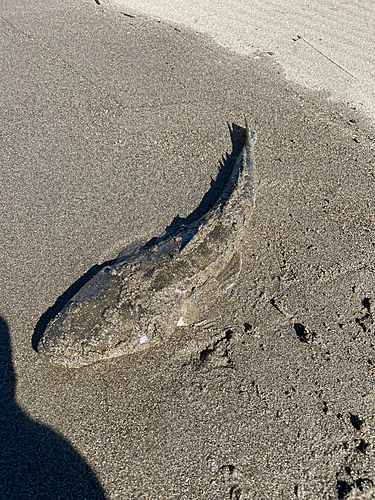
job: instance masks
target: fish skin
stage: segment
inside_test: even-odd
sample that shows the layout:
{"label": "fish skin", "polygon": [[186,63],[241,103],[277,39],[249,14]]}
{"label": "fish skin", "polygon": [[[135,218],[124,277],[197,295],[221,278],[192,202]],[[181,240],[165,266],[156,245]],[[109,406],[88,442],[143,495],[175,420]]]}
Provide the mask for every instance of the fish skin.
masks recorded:
{"label": "fish skin", "polygon": [[113,265],[103,268],[78,291],[55,318],[50,321],[38,345],[38,353],[52,363],[71,368],[76,368],[141,350],[163,341],[178,327],[198,323],[204,316],[207,304],[232,287],[241,270],[242,254],[239,249],[245,225],[252,211],[254,203],[254,173],[252,151],[256,141],[256,133],[246,125],[246,141],[233,169],[231,176],[220,198],[210,210],[194,223],[181,227],[177,235],[160,237],[151,244],[121,252]]}

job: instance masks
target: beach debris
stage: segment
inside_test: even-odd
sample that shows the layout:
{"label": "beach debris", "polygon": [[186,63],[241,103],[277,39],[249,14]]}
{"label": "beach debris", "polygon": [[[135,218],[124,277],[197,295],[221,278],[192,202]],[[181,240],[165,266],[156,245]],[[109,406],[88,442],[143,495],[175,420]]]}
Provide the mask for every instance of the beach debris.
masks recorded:
{"label": "beach debris", "polygon": [[246,222],[253,210],[254,194],[253,147],[256,141],[256,133],[246,125],[246,139],[226,185],[214,206],[200,218],[190,224],[183,225],[173,234],[166,234],[143,245],[132,245],[121,252],[113,265],[104,267],[81,288],[47,326],[38,346],[38,353],[52,363],[71,368],[75,368],[142,350],[165,340],[177,328],[200,323],[204,319],[207,306],[233,287],[241,271],[242,261],[241,243]]}

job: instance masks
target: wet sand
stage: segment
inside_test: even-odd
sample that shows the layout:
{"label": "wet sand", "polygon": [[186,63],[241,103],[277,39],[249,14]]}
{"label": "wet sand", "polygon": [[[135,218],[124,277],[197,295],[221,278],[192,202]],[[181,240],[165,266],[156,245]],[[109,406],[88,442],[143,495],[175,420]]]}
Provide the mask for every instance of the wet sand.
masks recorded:
{"label": "wet sand", "polygon": [[[374,177],[372,116],[285,79],[282,69],[267,52],[243,56],[218,46],[202,35],[140,16],[130,17],[92,2],[47,3],[35,0],[26,4],[6,2],[2,12],[3,88],[1,95],[3,118],[0,255],[2,399],[13,425],[0,435],[4,467],[25,480],[0,482],[5,498],[48,498],[46,462],[55,470],[53,498],[164,499],[350,499],[364,493],[375,482],[374,463],[375,278],[374,271]],[[243,126],[245,113],[257,131],[256,164],[258,182],[256,204],[243,249],[244,263],[240,282],[217,307],[223,319],[216,330],[182,328],[156,349],[75,370],[62,369],[40,360],[33,347],[48,318],[67,300],[95,265],[113,257],[127,242],[159,235],[177,216],[184,218],[197,208],[219,173],[221,159],[233,151],[228,125]],[[24,452],[28,434],[37,432],[33,448],[44,454],[39,468],[31,469]],[[69,486],[80,481],[73,474],[82,476],[83,490],[74,493]],[[30,493],[29,484],[41,493]]]}

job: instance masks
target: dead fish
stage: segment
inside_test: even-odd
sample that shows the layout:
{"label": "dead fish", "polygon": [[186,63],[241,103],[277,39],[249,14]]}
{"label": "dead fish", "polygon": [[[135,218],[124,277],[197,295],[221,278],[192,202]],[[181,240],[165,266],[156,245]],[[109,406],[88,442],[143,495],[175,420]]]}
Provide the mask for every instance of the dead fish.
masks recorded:
{"label": "dead fish", "polygon": [[240,247],[245,225],[254,206],[254,175],[252,151],[256,141],[256,133],[246,125],[246,141],[234,166],[229,180],[216,204],[198,220],[181,228],[177,234],[169,236],[165,235],[155,239],[152,243],[122,251],[113,265],[104,267],[78,291],[55,318],[50,321],[38,345],[38,353],[53,363],[71,368],[76,368],[102,360],[116,357],[135,352],[165,340],[176,328],[195,324],[203,319],[208,303],[232,287],[241,271],[242,257]]}

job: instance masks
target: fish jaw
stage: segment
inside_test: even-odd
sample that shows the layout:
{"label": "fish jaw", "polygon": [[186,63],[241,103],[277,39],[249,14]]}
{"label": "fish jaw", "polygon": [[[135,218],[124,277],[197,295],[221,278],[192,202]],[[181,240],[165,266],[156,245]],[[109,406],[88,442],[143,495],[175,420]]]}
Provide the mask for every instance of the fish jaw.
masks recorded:
{"label": "fish jaw", "polygon": [[59,314],[51,321],[38,345],[38,354],[52,363],[71,368],[77,368],[103,360],[120,356],[143,349],[149,345],[149,337],[142,327],[137,309],[128,301],[120,301],[122,282],[118,277],[109,274],[110,268],[102,270],[95,276],[70,300]]}

